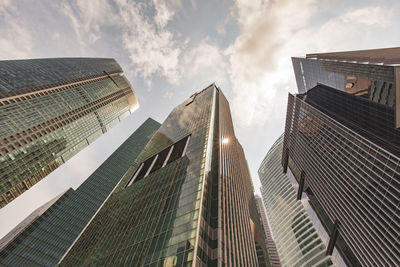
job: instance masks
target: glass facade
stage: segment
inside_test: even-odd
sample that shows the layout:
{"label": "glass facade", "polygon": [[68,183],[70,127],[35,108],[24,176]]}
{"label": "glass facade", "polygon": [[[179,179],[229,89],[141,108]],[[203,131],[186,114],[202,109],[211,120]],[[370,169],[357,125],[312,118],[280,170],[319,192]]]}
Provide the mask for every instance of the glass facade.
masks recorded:
{"label": "glass facade", "polygon": [[299,58],[293,57],[292,61],[299,93],[305,93],[319,84],[322,84],[340,90],[353,95],[368,99],[374,102],[386,105],[392,109],[395,105],[396,88],[395,75],[395,66],[380,65],[380,63],[372,64],[358,63],[356,59],[350,62],[315,58]]}
{"label": "glass facade", "polygon": [[270,265],[274,267],[278,267],[281,266],[279,255],[276,248],[275,241],[274,241],[270,230],[269,225],[265,211],[263,201],[261,197],[257,195],[255,196],[257,203],[257,205],[259,209],[264,229],[266,239],[267,249],[269,255],[270,261]]}
{"label": "glass facade", "polygon": [[400,262],[400,219],[399,215],[400,191],[400,170],[397,138],[393,137],[396,130],[385,124],[393,115],[393,110],[376,103],[346,94],[325,86],[318,86],[304,95],[289,95],[282,163],[285,170],[288,165],[299,183],[303,185],[302,191],[306,193],[315,212],[330,236],[330,247],[338,249],[348,265],[377,266],[398,266]]}
{"label": "glass facade", "polygon": [[44,88],[68,83],[74,81],[85,80],[91,77],[95,77],[105,73],[122,73],[122,69],[116,61],[112,59],[102,58],[44,58],[46,59],[10,60],[0,61],[0,97],[3,98],[12,95],[17,95],[31,91],[37,91]]}
{"label": "glass facade", "polygon": [[117,62],[112,59],[78,58],[58,58],[54,59],[41,59],[0,61],[0,208],[4,206],[32,186],[89,144],[119,121],[131,113],[137,106],[137,101],[131,86],[125,77],[121,75],[122,71]]}
{"label": "glass facade", "polygon": [[330,72],[324,69],[322,60],[292,57],[292,61],[298,90],[299,93],[305,93],[310,89],[314,87],[319,83],[335,88],[339,90],[344,90],[345,84],[345,75],[340,73]]}
{"label": "glass facade", "polygon": [[264,257],[265,245],[259,243],[259,237],[254,236],[261,230],[254,217],[256,210],[250,178],[243,152],[235,137],[228,103],[221,91],[213,84],[191,97],[173,110],[133,164],[119,185],[93,220],[61,262],[60,266],[103,265],[156,266],[258,266],[259,260],[256,248],[259,244]]}
{"label": "glass facade", "polygon": [[309,216],[301,202],[297,200],[297,194],[289,177],[283,172],[281,163],[283,144],[283,135],[273,145],[262,162],[258,171],[262,186],[261,190],[271,229],[282,266],[333,266],[331,258],[326,255],[326,246],[315,228]]}
{"label": "glass facade", "polygon": [[139,154],[156,131],[161,125],[155,121],[148,118],[139,128],[75,191],[70,189],[45,212],[18,235],[0,251],[0,266],[55,266],[60,259],[67,251],[109,196]]}

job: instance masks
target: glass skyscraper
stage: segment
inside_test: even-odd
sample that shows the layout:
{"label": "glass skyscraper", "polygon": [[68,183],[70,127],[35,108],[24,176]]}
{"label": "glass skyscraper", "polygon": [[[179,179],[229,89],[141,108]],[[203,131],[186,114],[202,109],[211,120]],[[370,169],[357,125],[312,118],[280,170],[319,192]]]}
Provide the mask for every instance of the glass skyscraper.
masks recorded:
{"label": "glass skyscraper", "polygon": [[242,148],[235,136],[228,102],[219,88],[213,84],[193,96],[175,108],[140,154],[113,193],[77,241],[61,261],[60,266],[83,266],[90,265],[109,266],[113,265],[140,266],[265,266],[266,262],[265,244],[248,168]]}
{"label": "glass skyscraper", "polygon": [[299,94],[304,93],[316,86],[321,84],[343,91],[350,94],[368,99],[371,101],[382,104],[395,109],[396,113],[396,127],[400,127],[400,79],[400,56],[400,48],[390,48],[386,49],[378,49],[358,51],[312,54],[307,54],[305,58],[293,57],[292,60]]}
{"label": "glass skyscraper", "polygon": [[32,186],[89,144],[133,111],[138,105],[134,92],[128,81],[122,74],[122,69],[114,59],[88,58],[53,58],[48,59],[14,60],[0,61],[0,208],[4,206]]}
{"label": "glass skyscraper", "polygon": [[109,196],[139,154],[156,131],[160,127],[160,123],[148,118],[92,175],[75,190],[70,189],[60,197],[49,207],[48,204],[38,209],[0,242],[0,266],[55,266],[62,257],[78,237]]}
{"label": "glass skyscraper", "polygon": [[280,262],[279,255],[276,248],[275,241],[274,241],[270,230],[269,225],[265,211],[262,198],[260,196],[256,195],[255,196],[256,200],[258,205],[257,205],[259,209],[264,230],[266,239],[267,249],[268,254],[270,261],[270,265],[274,267],[278,267],[281,266]]}
{"label": "glass skyscraper", "polygon": [[282,167],[281,163],[283,142],[283,136],[281,136],[273,145],[262,162],[258,172],[262,185],[261,189],[264,202],[266,207],[271,229],[282,266],[334,266],[331,257],[326,255],[326,247],[329,239],[320,231],[314,225],[310,215],[300,201],[297,201],[297,193],[293,186],[298,186],[295,181],[282,171]]}
{"label": "glass skyscraper", "polygon": [[348,266],[400,266],[400,219],[399,215],[400,191],[400,137],[398,129],[399,81],[399,72],[398,68],[400,48],[383,49],[306,55],[313,60],[320,60],[327,70],[331,70],[346,75],[346,88],[332,88],[332,84],[325,85],[320,82],[306,91],[296,95],[289,94],[282,158],[283,172],[291,173],[298,184],[297,195],[306,195],[310,206],[317,216],[320,223],[328,234],[327,254],[332,254],[336,249]]}

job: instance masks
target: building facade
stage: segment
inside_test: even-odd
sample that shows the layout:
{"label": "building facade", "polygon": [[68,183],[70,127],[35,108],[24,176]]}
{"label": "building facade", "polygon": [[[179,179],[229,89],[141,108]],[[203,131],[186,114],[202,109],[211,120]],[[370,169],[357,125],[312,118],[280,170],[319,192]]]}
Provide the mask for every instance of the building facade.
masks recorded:
{"label": "building facade", "polygon": [[14,239],[25,229],[30,225],[58,200],[60,198],[64,195],[67,191],[60,194],[47,202],[35,210],[29,215],[20,223],[16,226],[0,240],[0,251],[8,244]]}
{"label": "building facade", "polygon": [[[294,95],[289,94],[282,162],[284,171],[290,172],[298,183],[298,194],[307,195],[308,201],[320,223],[328,234],[327,255],[337,250],[348,266],[396,266],[400,264],[400,219],[397,215],[400,198],[400,171],[399,167],[400,151],[399,119],[400,87],[399,77],[400,48],[390,48],[359,51],[314,54],[310,54],[303,58],[292,58],[300,94]],[[330,83],[324,79],[327,73],[336,78]],[[303,67],[310,62],[316,62],[313,67]]]}
{"label": "building facade", "polygon": [[266,241],[267,249],[270,261],[270,265],[274,267],[278,267],[282,265],[280,263],[279,255],[276,248],[275,242],[273,239],[269,226],[266,213],[265,212],[263,201],[261,197],[257,195],[255,195],[255,196],[260,213],[266,239]]}
{"label": "building facade", "polygon": [[385,49],[378,49],[358,51],[327,53],[307,54],[305,58],[294,57],[292,60],[299,94],[304,93],[318,85],[322,84],[340,90],[353,95],[368,99],[373,102],[382,104],[395,109],[395,114],[394,123],[397,129],[400,127],[400,48],[387,48]]}
{"label": "building facade", "polygon": [[348,265],[377,266],[396,266],[400,264],[400,226],[399,207],[400,197],[399,132],[393,125],[394,112],[393,108],[322,85],[318,85],[305,94],[289,95],[282,163],[284,170],[290,168],[299,184],[299,192],[306,192],[311,204],[330,237],[327,253],[331,253],[332,249],[338,249]]}
{"label": "building facade", "polygon": [[147,145],[103,207],[61,262],[59,266],[106,265],[165,266],[266,266],[266,252],[249,172],[243,151],[235,136],[228,102],[219,88],[213,84],[193,96],[173,110]]}
{"label": "building facade", "polygon": [[35,184],[129,114],[139,106],[132,88],[128,81],[122,74],[122,69],[114,59],[88,58],[55,58],[51,59],[16,60],[0,61],[0,209]]}
{"label": "building facade", "polygon": [[91,175],[76,190],[70,189],[57,199],[57,201],[49,207],[46,204],[46,209],[33,212],[34,218],[22,224],[24,228],[17,234],[12,231],[12,235],[6,236],[5,243],[1,241],[2,247],[0,251],[0,266],[55,266],[85,228],[109,196],[136,158],[159,127],[159,123],[149,118]]}
{"label": "building facade", "polygon": [[309,213],[303,205],[301,201],[298,201],[297,194],[294,183],[287,174],[283,173],[281,164],[283,143],[283,136],[281,136],[273,145],[262,162],[258,171],[262,186],[261,190],[271,228],[272,233],[282,266],[334,266],[331,257],[326,255],[326,239],[314,225]]}

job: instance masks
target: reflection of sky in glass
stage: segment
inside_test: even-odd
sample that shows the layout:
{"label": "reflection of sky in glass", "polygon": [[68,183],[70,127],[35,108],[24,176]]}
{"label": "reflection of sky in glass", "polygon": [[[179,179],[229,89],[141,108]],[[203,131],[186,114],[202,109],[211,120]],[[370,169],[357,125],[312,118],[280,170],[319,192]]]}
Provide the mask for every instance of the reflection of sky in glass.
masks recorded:
{"label": "reflection of sky in glass", "polygon": [[304,93],[310,89],[314,87],[319,83],[341,90],[344,90],[345,84],[345,75],[337,73],[329,72],[325,71],[322,66],[322,61],[320,60],[301,58],[292,58],[292,61],[295,74],[296,81],[299,93]]}

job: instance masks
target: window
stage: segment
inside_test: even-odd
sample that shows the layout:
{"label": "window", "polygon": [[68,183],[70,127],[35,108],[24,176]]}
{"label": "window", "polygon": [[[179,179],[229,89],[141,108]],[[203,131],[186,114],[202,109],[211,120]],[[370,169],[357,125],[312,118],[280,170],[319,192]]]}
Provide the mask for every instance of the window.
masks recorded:
{"label": "window", "polygon": [[135,182],[140,180],[144,178],[153,172],[178,159],[184,156],[186,152],[190,139],[190,134],[174,144],[164,149],[157,154],[147,159],[141,163],[125,187],[128,187]]}

